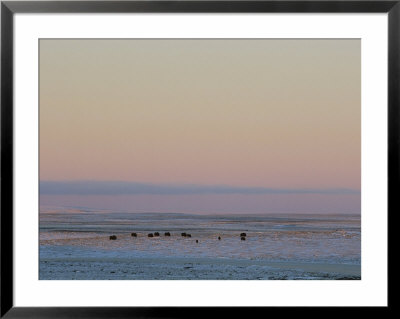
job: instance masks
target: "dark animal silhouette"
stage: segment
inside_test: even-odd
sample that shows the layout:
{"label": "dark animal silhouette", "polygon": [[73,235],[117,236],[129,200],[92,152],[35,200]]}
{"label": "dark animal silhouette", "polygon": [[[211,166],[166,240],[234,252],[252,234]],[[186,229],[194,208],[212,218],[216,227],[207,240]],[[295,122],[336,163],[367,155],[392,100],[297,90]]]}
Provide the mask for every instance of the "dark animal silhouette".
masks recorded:
{"label": "dark animal silhouette", "polygon": [[185,233],[181,233],[181,236],[186,237],[188,235]]}
{"label": "dark animal silhouette", "polygon": [[155,236],[151,233],[147,235],[149,236],[147,237],[151,237],[150,238]]}
{"label": "dark animal silhouette", "polygon": [[133,237],[137,237],[137,233],[131,233],[132,238]]}
{"label": "dark animal silhouette", "polygon": [[243,241],[247,239],[246,238],[245,236],[241,236],[241,240]]}
{"label": "dark animal silhouette", "polygon": [[155,232],[154,235],[156,237],[158,237],[160,235],[159,232]]}
{"label": "dark animal silhouette", "polygon": [[200,241],[196,240],[196,244],[197,243]]}
{"label": "dark animal silhouette", "polygon": [[246,237],[246,233],[241,233],[240,236],[242,237]]}
{"label": "dark animal silhouette", "polygon": [[186,238],[187,237],[191,238],[191,234],[186,234]]}
{"label": "dark animal silhouette", "polygon": [[165,236],[171,236],[170,232],[165,232]]}
{"label": "dark animal silhouette", "polygon": [[219,235],[218,240],[221,240],[221,237]]}
{"label": "dark animal silhouette", "polygon": [[118,236],[112,235],[108,238],[111,240],[115,240],[118,238],[116,237]]}

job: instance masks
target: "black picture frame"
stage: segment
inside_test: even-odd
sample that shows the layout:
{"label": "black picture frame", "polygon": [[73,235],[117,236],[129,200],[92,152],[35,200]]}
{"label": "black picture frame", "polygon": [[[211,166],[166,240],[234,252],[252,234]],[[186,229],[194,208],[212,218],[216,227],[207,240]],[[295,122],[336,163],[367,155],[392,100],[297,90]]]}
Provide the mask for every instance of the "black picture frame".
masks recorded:
{"label": "black picture frame", "polygon": [[[163,317],[168,318],[187,317],[191,315],[204,315],[207,311],[216,316],[227,316],[227,308],[199,308],[195,309],[186,307],[149,308],[119,307],[33,307],[29,308],[15,307],[13,300],[13,135],[13,21],[15,13],[102,13],[141,12],[183,13],[242,12],[253,13],[258,12],[281,13],[388,13],[388,144],[388,218],[389,232],[388,245],[393,231],[390,231],[392,217],[399,212],[399,200],[398,191],[400,187],[399,157],[400,131],[399,120],[400,114],[400,0],[392,1],[367,0],[353,1],[274,1],[1,1],[1,301],[1,317],[12,318],[102,318]],[[248,316],[250,310],[246,308],[234,309],[234,316]],[[297,308],[291,307],[290,311],[296,311],[296,315],[300,315],[307,307]],[[388,306],[382,309],[389,309],[391,304],[391,296],[389,293]]]}

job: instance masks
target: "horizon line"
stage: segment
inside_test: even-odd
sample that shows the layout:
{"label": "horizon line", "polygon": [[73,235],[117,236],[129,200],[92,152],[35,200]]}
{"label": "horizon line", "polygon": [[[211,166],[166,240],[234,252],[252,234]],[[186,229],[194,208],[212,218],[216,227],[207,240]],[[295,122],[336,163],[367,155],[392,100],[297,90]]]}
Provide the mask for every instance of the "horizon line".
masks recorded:
{"label": "horizon line", "polygon": [[244,186],[216,185],[191,184],[183,183],[150,183],[123,181],[104,181],[82,180],[76,180],[72,181],[39,181],[39,191],[41,195],[213,195],[211,194],[220,195],[252,195],[283,194],[298,194],[341,195],[361,195],[361,190],[349,188],[280,188],[266,187]]}

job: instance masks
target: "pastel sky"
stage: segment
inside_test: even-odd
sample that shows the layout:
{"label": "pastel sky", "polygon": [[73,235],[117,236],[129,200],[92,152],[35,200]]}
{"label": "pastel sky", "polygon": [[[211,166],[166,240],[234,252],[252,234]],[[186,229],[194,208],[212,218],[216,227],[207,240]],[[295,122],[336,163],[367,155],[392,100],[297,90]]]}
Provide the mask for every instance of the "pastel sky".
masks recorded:
{"label": "pastel sky", "polygon": [[112,40],[42,40],[40,44],[40,157],[41,205],[76,206],[132,211],[227,213],[360,213],[361,159],[361,41],[356,39],[337,40],[218,39]]}

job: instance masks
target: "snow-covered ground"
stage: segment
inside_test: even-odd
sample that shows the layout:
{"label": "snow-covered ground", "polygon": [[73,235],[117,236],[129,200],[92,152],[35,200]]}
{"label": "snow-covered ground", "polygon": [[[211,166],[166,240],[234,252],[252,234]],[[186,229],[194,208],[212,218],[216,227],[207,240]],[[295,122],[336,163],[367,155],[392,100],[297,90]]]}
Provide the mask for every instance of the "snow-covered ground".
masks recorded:
{"label": "snow-covered ground", "polygon": [[[360,279],[361,267],[361,233],[359,216],[333,215],[294,215],[290,216],[274,215],[224,215],[214,216],[179,214],[137,214],[78,210],[73,212],[66,209],[41,212],[40,218],[40,261],[39,278],[43,280],[50,279],[96,279],[141,279],[145,280],[180,279],[224,279],[231,280],[251,279]],[[160,237],[148,238],[147,233],[160,232]],[[191,238],[181,236],[182,232],[191,233]],[[246,240],[241,240],[240,236],[242,232],[246,232]],[[110,240],[109,235],[116,235],[118,240]],[[165,232],[171,232],[171,237],[163,236]],[[132,237],[130,232],[136,232],[138,237]]]}

